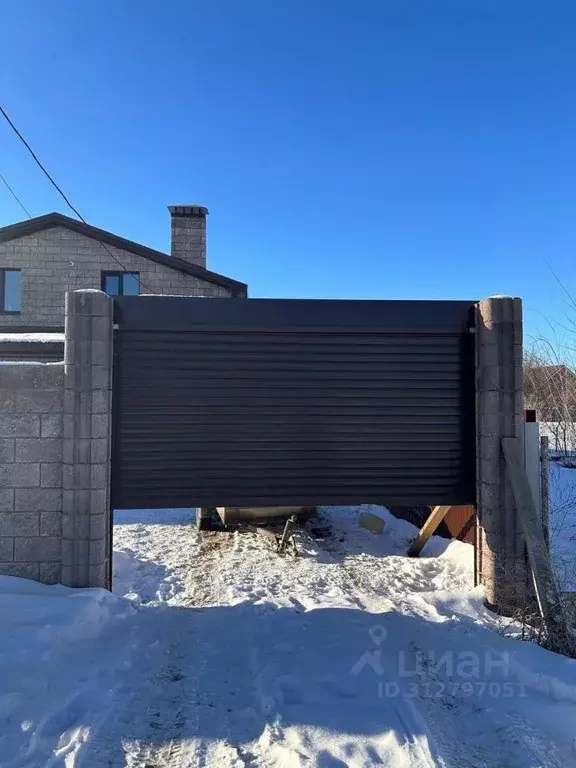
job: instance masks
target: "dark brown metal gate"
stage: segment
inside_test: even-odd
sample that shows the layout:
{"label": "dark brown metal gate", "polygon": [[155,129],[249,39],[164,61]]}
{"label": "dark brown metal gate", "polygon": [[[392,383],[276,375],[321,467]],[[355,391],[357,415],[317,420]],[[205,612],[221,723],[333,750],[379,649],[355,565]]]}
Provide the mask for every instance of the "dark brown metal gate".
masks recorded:
{"label": "dark brown metal gate", "polygon": [[112,495],[114,508],[381,503],[391,505],[475,503],[474,348],[471,327],[474,301],[363,301],[202,299],[163,297],[119,297],[115,299],[114,426]]}

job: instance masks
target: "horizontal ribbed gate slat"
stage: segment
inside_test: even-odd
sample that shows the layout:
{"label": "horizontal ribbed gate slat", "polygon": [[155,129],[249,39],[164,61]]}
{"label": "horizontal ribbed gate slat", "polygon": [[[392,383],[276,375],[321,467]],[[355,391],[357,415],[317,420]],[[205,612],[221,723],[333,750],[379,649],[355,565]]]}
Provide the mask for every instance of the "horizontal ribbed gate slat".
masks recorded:
{"label": "horizontal ribbed gate slat", "polygon": [[[113,504],[115,508],[214,506],[253,506],[376,503],[401,505],[474,503],[474,369],[473,336],[470,332],[471,302],[303,302],[283,300],[176,299],[165,297],[118,297],[114,384]],[[382,328],[373,324],[381,315]]]}

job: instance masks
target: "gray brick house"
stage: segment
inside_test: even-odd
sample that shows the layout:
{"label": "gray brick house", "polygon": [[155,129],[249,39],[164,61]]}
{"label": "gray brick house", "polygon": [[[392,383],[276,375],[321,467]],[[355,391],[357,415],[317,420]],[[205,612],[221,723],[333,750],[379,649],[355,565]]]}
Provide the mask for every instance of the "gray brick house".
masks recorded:
{"label": "gray brick house", "polygon": [[64,291],[96,287],[112,294],[142,294],[149,293],[206,297],[247,297],[247,286],[243,283],[210,271],[206,267],[206,221],[207,209],[200,206],[170,206],[171,222],[171,256],[58,213],[52,213],[0,228],[0,329],[19,331],[49,330],[63,327],[64,318]]}

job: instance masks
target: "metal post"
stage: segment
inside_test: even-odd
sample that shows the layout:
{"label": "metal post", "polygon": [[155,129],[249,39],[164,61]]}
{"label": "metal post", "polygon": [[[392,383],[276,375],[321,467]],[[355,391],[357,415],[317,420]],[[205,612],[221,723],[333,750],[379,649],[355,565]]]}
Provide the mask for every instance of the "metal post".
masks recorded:
{"label": "metal post", "polygon": [[549,492],[549,438],[543,435],[540,439],[540,460],[541,480],[540,484],[541,496],[540,504],[544,533],[546,544],[549,549],[550,543],[550,515]]}
{"label": "metal post", "polygon": [[524,422],[524,464],[528,478],[535,506],[539,514],[541,514],[541,451],[539,431],[539,424],[535,422]]}

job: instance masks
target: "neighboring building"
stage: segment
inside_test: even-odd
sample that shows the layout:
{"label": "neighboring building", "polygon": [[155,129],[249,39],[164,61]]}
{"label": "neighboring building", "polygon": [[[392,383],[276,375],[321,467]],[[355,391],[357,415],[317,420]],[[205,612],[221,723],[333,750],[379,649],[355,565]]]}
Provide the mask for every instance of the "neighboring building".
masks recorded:
{"label": "neighboring building", "polygon": [[539,422],[572,422],[576,420],[576,375],[567,366],[560,364],[556,365],[524,365],[524,391],[526,407],[536,410],[536,417]]}
{"label": "neighboring building", "polygon": [[17,331],[28,331],[63,327],[64,321],[64,292],[82,288],[99,288],[111,294],[142,294],[149,293],[204,297],[246,297],[248,288],[245,284],[206,269],[206,221],[207,209],[199,206],[169,206],[172,221],[171,256],[58,213],[53,213],[0,228],[0,328]]}

